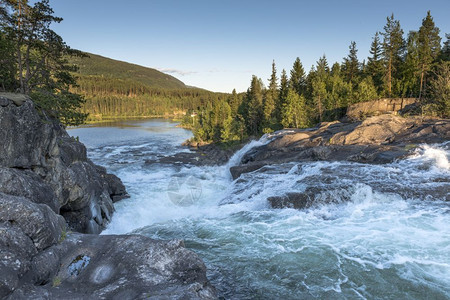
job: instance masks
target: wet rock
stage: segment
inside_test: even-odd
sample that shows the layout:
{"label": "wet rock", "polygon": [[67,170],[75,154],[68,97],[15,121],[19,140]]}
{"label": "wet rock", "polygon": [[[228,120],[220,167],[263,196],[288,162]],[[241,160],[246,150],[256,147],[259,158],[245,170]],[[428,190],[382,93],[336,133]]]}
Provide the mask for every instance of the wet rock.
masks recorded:
{"label": "wet rock", "polygon": [[262,163],[258,163],[260,164],[252,164],[246,165],[234,166],[230,168],[230,172],[232,176],[233,179],[237,179],[241,174],[246,173],[252,172],[259,169],[265,165]]}
{"label": "wet rock", "polygon": [[[52,247],[43,252],[33,263],[34,268],[27,275],[40,280],[34,281],[42,285],[25,284],[14,291],[9,299],[19,299],[26,295],[31,295],[35,298],[46,297],[58,299],[63,298],[82,298],[86,296],[97,299],[138,299],[150,297],[165,299],[216,299],[215,290],[209,283],[206,277],[206,268],[200,259],[192,252],[186,249],[181,241],[172,241],[166,242],[153,240],[147,237],[131,235],[123,236],[103,236],[71,234],[60,244]],[[51,267],[47,267],[45,262],[49,258],[51,266],[58,265],[59,269],[55,270]]]}

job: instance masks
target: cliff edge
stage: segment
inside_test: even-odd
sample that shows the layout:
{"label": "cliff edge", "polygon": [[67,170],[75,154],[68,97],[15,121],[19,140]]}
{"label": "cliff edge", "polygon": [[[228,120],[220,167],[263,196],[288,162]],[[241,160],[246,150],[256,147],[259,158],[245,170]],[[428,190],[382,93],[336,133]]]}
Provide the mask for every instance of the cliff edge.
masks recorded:
{"label": "cliff edge", "polygon": [[136,235],[98,236],[110,220],[114,211],[113,203],[128,196],[125,188],[120,179],[106,172],[105,168],[96,165],[87,158],[85,145],[70,137],[59,123],[38,112],[30,98],[23,95],[0,93],[0,298],[15,299],[129,299],[155,297],[159,298],[208,299],[215,298],[215,291],[206,278],[206,268],[202,261],[192,252],[184,248],[183,241],[159,241]]}

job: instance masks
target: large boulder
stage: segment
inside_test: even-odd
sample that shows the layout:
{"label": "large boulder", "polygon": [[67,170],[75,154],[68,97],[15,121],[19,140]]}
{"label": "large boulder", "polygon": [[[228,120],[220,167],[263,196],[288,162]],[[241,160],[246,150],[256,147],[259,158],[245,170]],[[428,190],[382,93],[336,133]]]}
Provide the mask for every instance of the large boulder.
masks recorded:
{"label": "large boulder", "polygon": [[55,213],[59,213],[61,205],[55,193],[49,184],[44,181],[40,176],[30,170],[10,168],[4,168],[0,167],[0,192],[12,195],[25,197],[35,203],[40,203],[48,205]]}
{"label": "large boulder", "polygon": [[65,217],[71,230],[90,233],[100,233],[109,221],[114,210],[113,202],[127,197],[126,189],[118,178],[95,165],[87,158],[85,146],[69,136],[62,126],[57,122],[46,118],[44,113],[40,114],[36,110],[32,101],[26,96],[11,94],[0,94],[3,100],[0,109],[0,141],[0,154],[0,191],[13,195],[24,196],[38,203],[45,203],[56,212],[60,210]]}
{"label": "large boulder", "polygon": [[31,260],[37,253],[54,245],[58,242],[65,231],[65,222],[62,216],[55,214],[47,205],[34,203],[23,197],[19,197],[0,193],[0,299],[14,291],[19,285],[20,281],[24,275],[31,267]]}
{"label": "large boulder", "polygon": [[23,197],[19,197],[0,193],[0,222],[8,222],[18,227],[30,238],[37,250],[42,250],[52,245],[58,241],[62,233],[65,229],[65,221],[62,216],[55,214],[47,205],[34,203]]}

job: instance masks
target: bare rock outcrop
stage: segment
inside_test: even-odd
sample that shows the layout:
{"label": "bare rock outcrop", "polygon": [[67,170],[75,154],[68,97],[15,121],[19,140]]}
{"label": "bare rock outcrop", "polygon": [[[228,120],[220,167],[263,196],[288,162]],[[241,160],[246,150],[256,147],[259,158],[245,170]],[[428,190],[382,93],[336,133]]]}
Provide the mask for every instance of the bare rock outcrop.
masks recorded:
{"label": "bare rock outcrop", "polygon": [[440,119],[426,119],[418,117],[405,118],[390,114],[371,117],[363,121],[349,123],[337,121],[321,123],[317,127],[305,129],[283,130],[275,133],[271,142],[263,146],[255,148],[244,155],[239,165],[232,167],[230,171],[234,179],[238,178],[241,174],[254,171],[266,165],[293,162],[326,160],[327,161],[349,161],[378,164],[385,163],[407,156],[414,147],[421,143],[440,143],[450,140],[450,120]]}
{"label": "bare rock outcrop", "polygon": [[[48,204],[54,211],[64,216],[71,230],[90,233],[99,233],[108,223],[113,212],[113,201],[127,196],[126,191],[119,179],[94,165],[87,157],[84,145],[70,137],[60,124],[41,115],[35,110],[33,102],[25,96],[12,97],[7,94],[10,98],[2,96],[3,103],[0,107],[0,141],[0,191],[14,195],[24,196],[38,203]],[[20,102],[11,99],[21,100]]]}

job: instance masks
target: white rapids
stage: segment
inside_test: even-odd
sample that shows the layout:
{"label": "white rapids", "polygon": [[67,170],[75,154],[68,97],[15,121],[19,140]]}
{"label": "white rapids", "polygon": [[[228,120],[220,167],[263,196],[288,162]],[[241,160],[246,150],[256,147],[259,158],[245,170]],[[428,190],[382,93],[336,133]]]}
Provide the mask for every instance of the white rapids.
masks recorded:
{"label": "white rapids", "polygon": [[[226,299],[297,299],[301,298],[350,299],[388,298],[393,299],[450,299],[450,166],[450,144],[420,146],[408,159],[384,165],[369,165],[347,162],[322,162],[294,163],[272,166],[246,174],[232,182],[229,166],[238,165],[245,152],[269,142],[269,136],[250,143],[233,156],[227,165],[203,167],[185,165],[146,163],[146,159],[187,151],[179,145],[192,135],[189,131],[175,127],[175,123],[162,120],[121,122],[110,126],[72,129],[68,132],[87,144],[90,158],[120,177],[126,186],[132,198],[116,203],[116,211],[110,224],[104,234],[136,233],[163,239],[184,239],[187,247],[197,253],[206,263],[210,280],[217,288],[220,296]],[[282,195],[287,192],[302,192],[311,187],[327,188],[324,197],[333,198],[331,203],[319,202],[311,208],[302,210],[269,208],[267,197]],[[190,200],[182,203],[175,199]]]}

